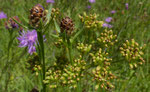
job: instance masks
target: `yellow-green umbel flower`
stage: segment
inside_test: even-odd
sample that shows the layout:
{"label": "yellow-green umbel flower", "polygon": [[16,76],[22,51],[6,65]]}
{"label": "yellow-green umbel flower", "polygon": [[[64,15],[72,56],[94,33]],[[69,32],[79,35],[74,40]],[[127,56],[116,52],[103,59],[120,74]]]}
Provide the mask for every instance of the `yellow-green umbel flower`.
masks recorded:
{"label": "yellow-green umbel flower", "polygon": [[64,68],[64,71],[60,79],[63,85],[67,85],[73,88],[76,88],[77,87],[77,83],[81,80],[84,75],[84,72],[83,72],[85,69],[86,62],[84,60],[78,59],[76,60],[75,60],[73,65],[70,64],[65,67],[67,68]]}
{"label": "yellow-green umbel flower", "polygon": [[60,13],[60,10],[58,8],[54,9],[56,8],[52,8],[51,17],[54,19],[56,19]]}
{"label": "yellow-green umbel flower", "polygon": [[133,38],[131,41],[126,40],[125,44],[124,42],[123,45],[124,46],[120,47],[120,51],[122,55],[126,58],[127,61],[129,61],[130,68],[135,68],[139,65],[138,64],[142,65],[145,61],[142,56],[144,55],[144,52],[143,51],[146,45],[140,46],[139,45]]}
{"label": "yellow-green umbel flower", "polygon": [[[80,58],[80,59],[75,60],[73,65],[71,64],[65,65],[63,69],[56,69],[52,68],[54,69],[49,69],[47,73],[46,71],[46,78],[43,82],[46,84],[49,84],[50,86],[50,88],[55,88],[61,86],[67,86],[71,88],[75,88],[77,87],[77,83],[83,78],[84,74],[84,73],[86,62]],[[54,65],[58,67],[60,66],[57,66],[57,64]]]}
{"label": "yellow-green umbel flower", "polygon": [[82,43],[78,43],[77,49],[81,52],[84,53],[86,53],[90,51],[92,47],[92,45],[84,44]]}
{"label": "yellow-green umbel flower", "polygon": [[79,17],[84,24],[85,28],[89,29],[96,30],[102,27],[104,22],[102,21],[98,21],[97,19],[98,15],[94,14],[90,14],[89,17],[84,11],[83,16],[79,15]]}
{"label": "yellow-green umbel flower", "polygon": [[103,88],[107,90],[109,90],[113,88],[114,88],[114,86],[111,82],[111,80],[116,78],[116,76],[114,75],[109,71],[105,69],[102,68],[104,67],[98,66],[92,70],[92,74],[94,78],[93,77],[93,81],[97,82],[96,83],[95,90],[97,90],[100,86],[103,90]]}
{"label": "yellow-green umbel flower", "polygon": [[93,81],[96,82],[95,90],[96,90],[100,87],[108,90],[114,88],[113,84],[110,82],[110,80],[116,78],[116,76],[112,74],[109,67],[110,67],[110,61],[112,61],[112,59],[107,56],[110,55],[106,52],[105,51],[103,52],[101,48],[100,48],[98,52],[94,54],[93,53],[89,54],[92,56],[92,60],[93,62],[96,66],[96,68],[93,68],[92,71]]}
{"label": "yellow-green umbel flower", "polygon": [[61,47],[63,43],[63,39],[59,37],[56,41],[55,43],[54,41],[54,45],[57,47]]}
{"label": "yellow-green umbel flower", "polygon": [[96,54],[90,53],[91,57],[92,55],[92,60],[95,65],[103,65],[103,63],[107,66],[111,65],[110,64],[110,60],[111,61],[113,60],[110,58],[108,58],[108,53],[106,52],[102,52],[102,51],[101,47],[98,52]]}
{"label": "yellow-green umbel flower", "polygon": [[116,39],[117,35],[114,35],[112,30],[108,31],[109,30],[103,30],[105,31],[101,33],[99,38],[97,38],[98,42],[102,43],[105,47],[108,47],[114,45],[115,41],[116,42],[118,41]]}

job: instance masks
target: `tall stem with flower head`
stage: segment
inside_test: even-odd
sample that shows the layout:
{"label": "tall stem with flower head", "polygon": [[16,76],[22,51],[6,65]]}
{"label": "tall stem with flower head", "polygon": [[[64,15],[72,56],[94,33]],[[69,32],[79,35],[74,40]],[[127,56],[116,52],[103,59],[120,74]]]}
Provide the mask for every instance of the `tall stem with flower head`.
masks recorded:
{"label": "tall stem with flower head", "polygon": [[71,35],[74,29],[74,25],[73,21],[70,17],[66,17],[64,18],[63,18],[60,25],[61,30],[61,34],[62,32],[64,36],[64,41],[67,40],[67,47],[69,51],[69,58],[72,65],[73,63],[72,50],[72,46]]}

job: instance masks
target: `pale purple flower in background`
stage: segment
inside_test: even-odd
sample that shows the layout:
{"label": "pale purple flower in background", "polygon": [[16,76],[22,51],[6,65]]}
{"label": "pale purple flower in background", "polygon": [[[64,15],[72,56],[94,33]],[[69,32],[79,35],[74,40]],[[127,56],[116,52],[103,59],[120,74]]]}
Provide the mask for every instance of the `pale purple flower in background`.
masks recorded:
{"label": "pale purple flower in background", "polygon": [[55,1],[53,0],[46,0],[47,3],[55,3]]}
{"label": "pale purple flower in background", "polygon": [[7,18],[7,15],[3,12],[1,10],[0,15],[0,19],[4,19]]}
{"label": "pale purple flower in background", "polygon": [[110,22],[112,21],[112,17],[109,17],[104,20],[109,23]]}
{"label": "pale purple flower in background", "polygon": [[127,3],[126,2],[125,6],[128,11],[129,4]]}
{"label": "pale purple flower in background", "polygon": [[19,45],[19,47],[28,47],[28,52],[31,56],[35,51],[36,53],[36,47],[35,47],[37,43],[38,40],[37,35],[37,31],[36,30],[28,31],[30,30],[26,31],[28,32],[22,31],[21,35],[17,38],[20,42]]}
{"label": "pale purple flower in background", "polygon": [[95,3],[95,0],[89,0],[90,3]]}
{"label": "pale purple flower in background", "polygon": [[104,28],[112,28],[113,26],[109,24],[105,23],[103,25]]}
{"label": "pale purple flower in background", "polygon": [[112,9],[111,14],[115,14],[116,12],[117,11],[113,10]]}
{"label": "pale purple flower in background", "polygon": [[89,5],[86,7],[89,9],[91,9],[91,6]]}

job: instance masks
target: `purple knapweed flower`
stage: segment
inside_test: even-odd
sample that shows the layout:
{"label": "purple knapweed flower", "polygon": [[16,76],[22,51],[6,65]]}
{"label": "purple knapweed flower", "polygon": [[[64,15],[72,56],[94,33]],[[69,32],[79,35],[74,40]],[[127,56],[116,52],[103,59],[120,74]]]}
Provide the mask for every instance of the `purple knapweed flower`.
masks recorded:
{"label": "purple knapweed flower", "polygon": [[47,3],[55,3],[55,1],[53,0],[46,0]]}
{"label": "purple knapweed flower", "polygon": [[95,0],[89,0],[90,3],[95,3]]}
{"label": "purple knapweed flower", "polygon": [[109,24],[105,23],[103,25],[104,28],[112,28],[113,26]]}
{"label": "purple knapweed flower", "polygon": [[128,11],[129,4],[127,3],[126,2],[125,6]]}
{"label": "purple knapweed flower", "polygon": [[4,12],[0,12],[0,19],[4,19],[8,17],[7,16]]}
{"label": "purple knapweed flower", "polygon": [[33,31],[26,31],[28,32],[22,31],[21,35],[17,38],[20,42],[19,45],[19,47],[28,47],[28,52],[31,56],[35,51],[36,53],[36,47],[35,47],[37,43],[38,40],[37,35],[37,31],[35,30],[31,30]]}
{"label": "purple knapweed flower", "polygon": [[112,17],[109,17],[104,20],[108,23],[112,21]]}
{"label": "purple knapweed flower", "polygon": [[112,9],[111,14],[115,14],[116,12],[117,11],[113,10]]}

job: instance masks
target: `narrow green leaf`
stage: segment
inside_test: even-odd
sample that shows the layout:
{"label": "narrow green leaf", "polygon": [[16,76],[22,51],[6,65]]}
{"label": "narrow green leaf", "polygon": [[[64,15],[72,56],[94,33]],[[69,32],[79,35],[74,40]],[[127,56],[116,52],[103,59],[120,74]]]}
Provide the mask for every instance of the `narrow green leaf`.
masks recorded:
{"label": "narrow green leaf", "polygon": [[59,36],[58,35],[50,34],[51,36],[55,38],[59,38]]}
{"label": "narrow green leaf", "polygon": [[49,7],[48,13],[46,17],[47,21],[45,26],[49,23],[51,14],[52,6],[54,5],[50,4]]}
{"label": "narrow green leaf", "polygon": [[54,20],[55,27],[57,32],[60,33],[60,28],[55,19]]}
{"label": "narrow green leaf", "polygon": [[20,23],[16,20],[13,18],[12,18],[18,25],[26,29],[27,29],[29,28]]}

